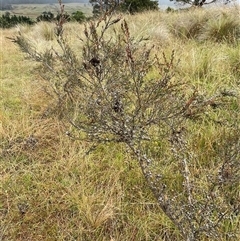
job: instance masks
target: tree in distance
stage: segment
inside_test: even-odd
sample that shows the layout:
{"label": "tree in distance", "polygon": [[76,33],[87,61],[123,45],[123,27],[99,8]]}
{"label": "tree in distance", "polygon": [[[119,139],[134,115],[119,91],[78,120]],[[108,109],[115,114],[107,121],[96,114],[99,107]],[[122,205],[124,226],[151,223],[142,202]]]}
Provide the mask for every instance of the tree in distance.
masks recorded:
{"label": "tree in distance", "polygon": [[127,11],[131,13],[131,14],[136,12],[140,12],[148,10],[158,10],[158,1],[146,0],[124,0],[120,5],[120,9],[123,11]]}
{"label": "tree in distance", "polygon": [[111,8],[117,8],[117,10],[124,12],[128,12],[132,14],[137,13],[135,12],[140,12],[148,10],[157,10],[158,8],[158,1],[148,0],[90,0],[90,2],[93,6],[93,14],[96,15],[101,12],[105,10],[107,10]]}

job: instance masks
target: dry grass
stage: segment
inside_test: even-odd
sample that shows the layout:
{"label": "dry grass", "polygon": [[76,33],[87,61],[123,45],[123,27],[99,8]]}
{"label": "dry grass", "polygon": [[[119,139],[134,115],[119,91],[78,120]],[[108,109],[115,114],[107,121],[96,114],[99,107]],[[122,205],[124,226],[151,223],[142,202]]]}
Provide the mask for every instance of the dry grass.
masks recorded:
{"label": "dry grass", "polygon": [[[142,177],[138,166],[121,145],[100,146],[88,155],[85,154],[91,147],[89,143],[73,141],[65,134],[69,127],[58,119],[46,113],[51,102],[51,98],[44,89],[45,84],[35,70],[38,65],[23,56],[18,49],[7,37],[12,37],[17,34],[17,29],[1,30],[1,47],[0,132],[0,237],[0,241],[77,240],[81,241],[102,240],[116,241],[125,240],[139,241],[148,240],[180,240],[180,236],[169,220],[162,214]],[[222,38],[220,42],[213,40],[208,28],[204,24],[212,24],[218,11],[212,9],[189,12],[167,14],[162,12],[143,13],[135,16],[125,16],[130,25],[131,33],[138,37],[149,37],[151,42],[159,48],[159,55],[163,50],[170,54],[172,49],[176,49],[176,55],[180,60],[177,70],[178,77],[182,78],[201,93],[207,95],[222,89],[233,90],[239,94],[240,75],[239,62],[240,56],[239,35],[233,36],[234,41],[229,42]],[[208,161],[211,156],[214,140],[220,135],[220,130],[209,125],[205,125],[202,130],[195,130],[193,125],[194,141],[193,148],[202,154],[202,162]],[[51,24],[40,23],[32,27],[20,27],[23,31],[39,49],[49,48],[56,45]],[[66,32],[71,44],[76,50],[80,52],[81,43],[76,42],[77,37],[81,34],[83,27],[74,23],[66,25]],[[210,118],[230,118],[231,113],[239,110],[239,97],[232,105],[229,112],[217,112]],[[229,15],[231,19],[239,12],[238,8],[229,9],[225,8],[219,12]],[[240,28],[240,21],[234,18],[236,30]],[[227,240],[220,236],[218,240]]]}

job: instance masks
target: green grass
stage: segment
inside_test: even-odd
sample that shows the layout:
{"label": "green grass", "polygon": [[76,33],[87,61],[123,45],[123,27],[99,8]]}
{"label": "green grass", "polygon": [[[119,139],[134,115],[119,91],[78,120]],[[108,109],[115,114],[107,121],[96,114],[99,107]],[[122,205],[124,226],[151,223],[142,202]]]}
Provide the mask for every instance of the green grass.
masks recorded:
{"label": "green grass", "polygon": [[[1,40],[0,119],[0,240],[6,241],[37,240],[50,241],[77,240],[81,241],[104,240],[118,241],[122,240],[145,241],[181,240],[176,228],[162,213],[143,178],[136,162],[121,145],[100,146],[88,155],[85,154],[91,146],[89,143],[71,140],[65,133],[70,127],[52,115],[46,115],[53,101],[46,91],[46,84],[36,70],[38,64],[30,62],[8,38],[17,35],[17,28],[1,31]],[[225,89],[239,93],[240,76],[239,67],[240,50],[239,45],[239,35],[233,35],[240,26],[240,22],[235,16],[237,9],[224,8],[221,12],[226,13],[235,25],[230,25],[234,30],[230,36],[228,30],[225,38],[222,31],[217,33],[210,28],[219,29],[219,25],[213,25],[218,10],[196,10],[192,12],[180,12],[167,14],[162,12],[148,12],[133,16],[125,16],[130,26],[131,33],[136,37],[149,36],[150,42],[159,48],[159,56],[163,50],[170,55],[173,48],[180,61],[176,69],[177,77],[188,83],[189,89],[193,87],[201,94],[206,96]],[[210,114],[206,113],[202,118],[203,124],[202,129],[197,129],[192,123],[192,149],[201,157],[191,170],[196,177],[202,171],[206,171],[215,165],[214,146],[218,137],[223,133],[224,127],[218,128],[210,124],[209,119],[226,120],[230,122],[233,115],[237,115],[239,121],[239,98],[236,98],[225,111],[221,108]],[[32,27],[20,27],[36,47],[41,50],[56,45],[56,40],[52,34],[54,25],[47,23],[40,23]],[[29,6],[17,5],[14,10],[15,14],[37,16],[43,11],[53,10],[51,6],[27,5]],[[71,44],[78,52],[81,46],[76,40],[84,27],[74,23],[67,23],[66,33]],[[197,28],[188,25],[192,18],[192,24]],[[228,240],[220,235],[219,240]],[[69,12],[76,7],[71,6]],[[198,166],[206,168],[201,170]],[[209,19],[206,23],[206,15]]]}

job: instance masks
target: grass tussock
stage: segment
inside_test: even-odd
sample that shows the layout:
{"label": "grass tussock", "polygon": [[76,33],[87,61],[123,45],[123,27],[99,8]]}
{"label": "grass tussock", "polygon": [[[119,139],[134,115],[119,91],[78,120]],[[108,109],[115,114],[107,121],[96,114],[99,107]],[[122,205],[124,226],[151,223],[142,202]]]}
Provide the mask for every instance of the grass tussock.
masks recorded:
{"label": "grass tussock", "polygon": [[[43,240],[77,240],[81,241],[94,240],[118,241],[122,240],[145,241],[181,240],[181,236],[169,219],[164,216],[143,178],[137,164],[130,154],[119,144],[100,145],[87,155],[92,146],[88,142],[72,140],[66,133],[72,128],[55,116],[51,108],[55,103],[48,89],[48,85],[37,72],[38,64],[32,62],[21,53],[10,39],[20,30],[39,51],[57,45],[53,24],[39,23],[33,27],[19,26],[15,29],[1,30],[1,40],[3,48],[1,48],[0,113],[0,240],[30,240],[34,241]],[[191,131],[190,148],[199,157],[191,167],[191,172],[196,178],[218,166],[218,161],[221,156],[215,155],[226,149],[228,144],[234,141],[231,135],[226,143],[221,143],[217,140],[224,135],[227,126],[239,123],[240,47],[240,21],[238,17],[239,7],[215,9],[199,9],[174,13],[156,12],[148,12],[125,17],[129,24],[131,34],[137,38],[146,37],[155,45],[159,55],[163,50],[170,55],[173,48],[179,61],[175,71],[177,76],[186,82],[189,87],[185,90],[191,94],[190,86],[203,96],[207,96],[217,92],[226,93],[226,109],[221,106],[213,111],[206,111],[200,120],[203,124],[201,130],[192,123],[189,127]],[[68,23],[64,30],[70,44],[77,52],[81,52],[81,40],[84,27],[76,23]],[[182,191],[181,180],[171,181],[178,173],[178,167],[173,162],[166,165],[168,153],[159,156],[159,161],[165,165],[166,173],[174,172],[169,177],[169,182],[172,187]],[[240,232],[235,230],[234,239],[225,235],[224,231],[239,227],[239,216],[231,223],[225,223],[219,234],[218,241],[239,240]],[[155,143],[150,149],[164,150],[166,143]],[[217,127],[212,124],[212,120],[219,123]],[[204,180],[199,179],[199,185],[204,184]],[[232,100],[229,95],[236,96]],[[235,188],[240,188],[237,183]]]}

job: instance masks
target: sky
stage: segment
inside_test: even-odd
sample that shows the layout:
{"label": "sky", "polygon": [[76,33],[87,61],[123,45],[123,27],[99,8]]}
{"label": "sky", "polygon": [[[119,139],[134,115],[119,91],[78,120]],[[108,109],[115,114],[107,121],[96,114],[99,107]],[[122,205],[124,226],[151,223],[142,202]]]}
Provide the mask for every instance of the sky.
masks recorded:
{"label": "sky", "polygon": [[169,1],[170,0],[159,0],[158,3],[159,1],[159,6],[164,5],[174,5],[174,3]]}
{"label": "sky", "polygon": [[162,7],[165,8],[169,6],[171,7],[175,6],[174,2],[169,0],[160,0],[158,1],[159,3],[159,7],[162,8]]}

